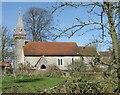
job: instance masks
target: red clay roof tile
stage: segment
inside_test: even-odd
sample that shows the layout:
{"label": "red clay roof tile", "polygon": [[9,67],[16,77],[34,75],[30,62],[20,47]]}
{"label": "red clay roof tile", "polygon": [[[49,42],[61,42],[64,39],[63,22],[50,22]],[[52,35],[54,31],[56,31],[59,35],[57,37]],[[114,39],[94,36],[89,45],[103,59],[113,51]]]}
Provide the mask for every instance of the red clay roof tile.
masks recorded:
{"label": "red clay roof tile", "polygon": [[98,54],[95,48],[91,46],[79,46],[80,55],[85,56],[98,56]]}
{"label": "red clay roof tile", "polygon": [[74,42],[28,42],[24,47],[24,52],[25,56],[37,56],[44,55],[48,55],[55,56],[53,55],[62,56],[66,55],[70,56],[75,55],[76,56],[77,55],[78,57],[79,54],[79,50],[77,44]]}
{"label": "red clay roof tile", "polygon": [[99,52],[99,55],[102,56],[108,56],[108,57],[112,54],[109,52]]}

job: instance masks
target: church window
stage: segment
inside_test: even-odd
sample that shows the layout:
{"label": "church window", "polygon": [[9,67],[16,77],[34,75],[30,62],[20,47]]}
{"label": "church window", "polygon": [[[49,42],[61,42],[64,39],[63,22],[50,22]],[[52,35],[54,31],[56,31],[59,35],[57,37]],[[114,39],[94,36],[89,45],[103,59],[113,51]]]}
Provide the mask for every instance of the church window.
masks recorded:
{"label": "church window", "polygon": [[82,56],[82,61],[84,61],[84,58]]}
{"label": "church window", "polygon": [[58,65],[60,66],[61,65],[62,67],[63,64],[62,59],[58,59]]}
{"label": "church window", "polygon": [[60,65],[60,59],[58,59],[58,65]]}
{"label": "church window", "polygon": [[61,66],[62,64],[62,58],[61,60]]}
{"label": "church window", "polygon": [[43,63],[43,65],[41,65],[41,69],[46,69],[46,67]]}
{"label": "church window", "polygon": [[72,64],[74,64],[74,59],[72,57]]}

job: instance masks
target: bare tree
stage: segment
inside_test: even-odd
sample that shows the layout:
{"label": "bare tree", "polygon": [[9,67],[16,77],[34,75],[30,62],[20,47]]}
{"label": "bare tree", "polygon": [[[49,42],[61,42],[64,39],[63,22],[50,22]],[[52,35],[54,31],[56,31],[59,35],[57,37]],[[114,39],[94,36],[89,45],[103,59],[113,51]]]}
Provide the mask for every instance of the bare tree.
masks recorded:
{"label": "bare tree", "polygon": [[14,55],[14,50],[13,49],[14,45],[14,41],[11,35],[6,26],[2,26],[4,27],[0,27],[2,28],[0,32],[1,32],[1,40],[2,42],[0,47],[1,49],[0,48],[1,52],[1,61],[5,61],[6,60],[10,62],[13,61]]}
{"label": "bare tree", "polygon": [[[118,40],[117,28],[120,22],[119,20],[118,22],[119,13],[118,11],[120,7],[118,3],[119,2],[107,2],[110,0],[103,0],[103,2],[86,2],[88,3],[82,2],[76,2],[78,3],[72,2],[66,2],[62,3],[57,6],[53,6],[53,13],[60,8],[71,7],[77,8],[81,6],[86,7],[87,7],[87,10],[89,14],[93,14],[99,18],[99,21],[96,21],[94,18],[90,17],[89,16],[89,20],[86,22],[82,20],[79,19],[81,18],[75,18],[78,23],[73,25],[69,27],[64,30],[58,30],[61,31],[60,34],[56,35],[56,38],[59,37],[64,34],[65,35],[69,37],[72,37],[75,33],[79,31],[85,27],[90,26],[96,26],[97,24],[97,27],[93,27],[95,28],[89,30],[88,32],[92,31],[93,30],[102,31],[102,37],[105,37],[104,33],[107,31],[110,36],[112,40],[114,58],[114,62],[113,62],[117,72],[117,77],[119,82],[118,83],[118,88],[119,90],[117,91],[120,91],[120,54]],[[96,8],[100,10],[99,13],[97,10],[96,12]],[[71,34],[70,32],[71,30]],[[69,35],[68,33],[69,31]],[[105,19],[107,20],[104,20]]]}
{"label": "bare tree", "polygon": [[52,16],[49,11],[45,10],[47,9],[38,8],[32,7],[34,8],[30,8],[24,15],[24,19],[25,29],[27,33],[27,38],[28,40],[37,41],[43,41],[52,40],[52,33],[50,32],[52,20],[53,20]]}

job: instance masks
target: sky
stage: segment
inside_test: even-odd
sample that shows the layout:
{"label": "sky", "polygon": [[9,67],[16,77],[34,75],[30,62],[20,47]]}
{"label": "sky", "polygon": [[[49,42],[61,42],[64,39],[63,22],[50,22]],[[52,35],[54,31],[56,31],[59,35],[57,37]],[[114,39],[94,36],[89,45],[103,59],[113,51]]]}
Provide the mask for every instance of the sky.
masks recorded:
{"label": "sky", "polygon": [[[16,26],[17,21],[18,17],[18,13],[20,9],[23,15],[29,8],[33,7],[44,8],[48,10],[49,10],[53,7],[51,6],[55,6],[57,4],[54,2],[2,2],[2,25],[4,25],[8,27],[8,29],[11,33],[11,35],[13,34],[14,30],[14,29]],[[53,23],[56,27],[56,25],[60,27],[61,29],[65,29],[65,28],[70,26],[74,24],[75,23],[77,23],[75,19],[75,18],[79,18],[84,21],[87,21],[89,14],[87,13],[85,8],[81,7],[76,9],[77,8],[75,8],[68,7],[61,11],[61,10],[56,11],[53,15],[52,14],[54,20]],[[89,29],[92,27],[89,27],[85,28],[79,31],[73,36],[70,38],[68,38],[64,36],[56,39],[56,42],[75,42],[80,46],[84,46],[88,44],[88,43],[92,41],[96,38],[101,34],[101,32],[95,31],[89,32],[81,36],[78,35],[81,35],[84,31],[85,33],[85,30]],[[108,47],[110,45],[106,45],[100,44],[99,47],[99,51],[105,51]],[[92,15],[92,19],[93,17],[96,21],[100,21],[99,20],[96,16]],[[98,12],[101,10],[96,9],[97,12],[98,10]],[[59,33],[55,31],[54,31],[54,33]],[[109,40],[111,39],[107,38],[105,38]]]}

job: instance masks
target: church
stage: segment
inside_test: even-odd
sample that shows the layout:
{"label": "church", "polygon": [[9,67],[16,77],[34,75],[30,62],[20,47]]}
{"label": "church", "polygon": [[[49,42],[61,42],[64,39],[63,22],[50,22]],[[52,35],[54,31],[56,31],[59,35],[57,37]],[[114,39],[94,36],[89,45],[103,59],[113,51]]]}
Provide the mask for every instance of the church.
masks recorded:
{"label": "church", "polygon": [[87,46],[79,46],[74,42],[25,42],[26,36],[26,32],[25,32],[22,20],[22,16],[23,15],[19,14],[18,21],[16,27],[14,31],[15,47],[16,47],[15,51],[15,55],[16,59],[15,65],[16,69],[19,63],[23,63],[28,62],[33,68],[37,70],[41,69],[45,70],[50,65],[54,65],[58,67],[58,68],[62,70],[66,70],[68,65],[72,63],[76,60],[78,60],[82,58],[82,61],[83,59],[85,63],[88,63],[95,58],[98,54],[95,48],[93,47]]}

